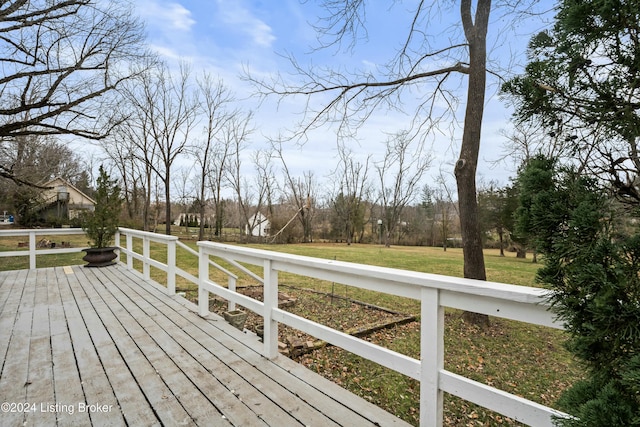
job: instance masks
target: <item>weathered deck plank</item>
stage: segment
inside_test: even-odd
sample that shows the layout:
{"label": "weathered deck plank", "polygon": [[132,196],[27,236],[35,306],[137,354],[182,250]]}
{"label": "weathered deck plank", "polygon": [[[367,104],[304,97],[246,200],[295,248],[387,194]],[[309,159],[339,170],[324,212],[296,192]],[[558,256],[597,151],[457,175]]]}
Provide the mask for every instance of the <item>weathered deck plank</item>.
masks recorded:
{"label": "weathered deck plank", "polygon": [[[0,412],[0,425],[178,425],[293,426],[298,425],[347,426],[402,425],[407,424],[284,357],[269,362],[257,352],[257,338],[238,331],[216,316],[206,320],[197,315],[195,306],[182,298],[165,296],[159,286],[120,266],[103,269],[63,268],[0,272],[0,402],[36,404],[34,413]],[[85,404],[98,404],[107,410],[78,411]]]}
{"label": "weathered deck plank", "polygon": [[[55,402],[53,382],[53,369],[50,334],[50,326],[48,296],[48,290],[50,286],[51,272],[47,270],[38,270],[36,276],[34,306],[28,360],[29,365],[26,389],[26,402]],[[42,413],[30,412],[25,413],[25,425],[32,424],[46,426],[55,424],[56,420],[55,412],[49,412],[43,411],[39,408]],[[44,282],[47,286],[38,286]],[[36,420],[35,424],[31,422],[32,418]]]}
{"label": "weathered deck plank", "polygon": [[[28,360],[35,293],[36,275],[30,274],[16,279],[14,292],[19,295],[12,328],[2,331],[2,341],[7,341],[7,349],[0,378],[0,402],[26,402],[26,394],[28,379],[29,360]],[[21,425],[24,421],[24,412],[11,412],[2,414],[4,425]]]}
{"label": "weathered deck plank", "polygon": [[[149,317],[157,320],[159,326],[166,330],[176,329],[181,332],[173,335],[179,345],[189,349],[190,354],[209,372],[214,373],[222,387],[217,390],[222,396],[232,396],[236,401],[241,402],[253,411],[253,417],[257,416],[269,425],[276,425],[280,424],[293,425],[297,424],[330,426],[335,425],[330,419],[307,404],[259,371],[254,369],[246,369],[247,362],[206,334],[200,334],[197,340],[190,333],[190,327],[195,326],[193,319],[187,319],[179,311],[184,311],[184,307],[172,300],[168,300],[157,288],[148,293],[131,286],[128,290],[123,287],[123,291],[142,308]],[[262,358],[253,352],[253,360]],[[269,396],[265,395],[265,390],[269,390]],[[220,331],[216,329],[216,335],[220,335]],[[105,271],[106,275],[113,274]],[[158,316],[161,312],[165,316]],[[201,323],[208,326],[206,322]]]}
{"label": "weathered deck plank", "polygon": [[[87,310],[89,305],[87,300],[73,294],[69,279],[68,283],[58,283],[73,348],[73,353],[79,374],[84,395],[83,403],[90,405],[99,404],[111,409],[107,411],[92,411],[88,413],[92,425],[115,425],[124,424],[124,419],[119,407],[117,399],[110,384],[101,361],[88,330],[91,325],[86,325],[80,310]],[[69,405],[74,405],[77,412],[81,402],[69,402]],[[59,272],[63,269],[55,269]]]}
{"label": "weathered deck plank", "polygon": [[[159,419],[164,420],[166,424],[182,425],[192,423],[193,420],[173,395],[150,361],[146,358],[140,348],[146,343],[145,339],[146,335],[142,329],[134,329],[131,335],[122,324],[131,323],[130,330],[136,327],[137,323],[133,322],[129,313],[120,306],[108,306],[104,304],[97,304],[96,310],[105,323],[109,325],[111,336],[123,359],[127,361],[128,366],[135,366],[135,369],[131,370],[137,384]],[[90,298],[96,294],[92,287],[87,285],[86,289]]]}
{"label": "weathered deck plank", "polygon": [[67,275],[68,283],[74,295],[77,300],[87,300],[90,304],[79,304],[82,316],[94,346],[101,361],[105,373],[126,421],[130,425],[142,425],[147,426],[159,423],[149,405],[138,405],[138,401],[144,401],[144,396],[138,387],[134,387],[130,385],[135,384],[135,380],[120,354],[118,349],[114,342],[112,329],[107,330],[108,323],[103,323],[97,313],[98,309],[104,305],[100,300],[90,298],[86,291],[89,287],[86,282],[82,287],[74,275]]}
{"label": "weathered deck plank", "polygon": [[[142,354],[151,365],[153,370],[162,378],[167,387],[162,396],[166,399],[177,399],[188,415],[186,422],[191,423],[196,423],[200,420],[221,419],[222,414],[216,410],[201,392],[191,385],[191,381],[175,362],[167,350],[170,345],[170,338],[166,332],[146,328],[150,322],[136,307],[135,303],[127,304],[129,306],[120,306],[118,312],[118,320],[125,330],[134,340]],[[100,279],[94,277],[90,284],[88,279],[83,281],[86,290],[93,293],[94,298],[105,298],[100,305],[112,307],[118,307],[120,303],[110,296],[110,292],[118,292],[118,287],[113,283],[100,283]],[[138,364],[127,361],[128,369],[134,371],[138,370]],[[157,389],[146,390],[146,395],[157,394]],[[83,275],[85,271],[78,271],[78,275]],[[96,295],[100,291],[100,295]]]}
{"label": "weathered deck plank", "polygon": [[6,356],[14,324],[16,319],[16,315],[24,287],[24,280],[26,280],[27,273],[25,269],[12,277],[4,274],[0,279],[0,355],[1,359],[0,364],[0,372],[6,360]]}
{"label": "weathered deck plank", "polygon": [[90,425],[89,413],[85,412],[71,414],[66,410],[56,410],[55,404],[65,405],[74,405],[78,402],[84,401],[84,394],[79,373],[75,361],[75,357],[68,357],[74,354],[74,349],[68,326],[68,320],[64,311],[60,286],[66,286],[66,278],[53,274],[49,288],[49,301],[50,305],[49,314],[54,384],[55,401],[49,402],[53,405],[58,425]]}

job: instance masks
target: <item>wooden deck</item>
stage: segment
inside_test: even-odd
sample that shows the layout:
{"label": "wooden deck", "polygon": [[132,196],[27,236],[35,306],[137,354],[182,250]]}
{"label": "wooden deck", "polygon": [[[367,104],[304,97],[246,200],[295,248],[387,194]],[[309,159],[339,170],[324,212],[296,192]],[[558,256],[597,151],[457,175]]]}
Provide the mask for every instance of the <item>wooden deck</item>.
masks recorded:
{"label": "wooden deck", "polygon": [[31,270],[0,272],[0,426],[38,425],[111,425],[148,426],[152,425],[261,426],[406,426],[404,422],[281,355],[273,361],[267,360],[248,345],[256,346],[257,337],[236,330],[219,317],[202,318],[197,315],[196,306],[180,297],[167,297],[156,283],[144,281],[138,274],[120,266],[92,270],[76,266]]}

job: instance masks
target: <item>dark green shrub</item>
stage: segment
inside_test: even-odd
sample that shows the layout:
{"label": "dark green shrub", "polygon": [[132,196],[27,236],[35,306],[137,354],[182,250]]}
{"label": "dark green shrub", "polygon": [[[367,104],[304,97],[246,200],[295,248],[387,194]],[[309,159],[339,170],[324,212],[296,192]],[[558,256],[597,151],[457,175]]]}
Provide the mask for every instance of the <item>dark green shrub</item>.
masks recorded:
{"label": "dark green shrub", "polygon": [[111,180],[109,176],[101,165],[100,167],[95,198],[96,203],[94,211],[82,213],[82,227],[85,231],[92,242],[92,247],[100,248],[109,246],[112,242],[118,227],[122,201],[120,195],[120,188],[117,184],[117,180]]}

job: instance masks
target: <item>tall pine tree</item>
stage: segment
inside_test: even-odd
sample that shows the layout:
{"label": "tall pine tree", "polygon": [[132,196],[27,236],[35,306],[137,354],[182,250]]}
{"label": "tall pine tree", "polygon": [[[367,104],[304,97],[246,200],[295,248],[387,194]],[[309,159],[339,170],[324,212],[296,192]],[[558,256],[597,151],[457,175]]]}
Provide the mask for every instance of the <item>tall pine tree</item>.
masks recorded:
{"label": "tall pine tree", "polygon": [[581,176],[571,169],[549,168],[553,161],[537,158],[524,168],[519,176],[521,187],[521,206],[517,214],[517,220],[526,226],[526,230],[536,243],[537,250],[544,256],[545,266],[538,271],[538,280],[552,288],[552,305],[560,320],[564,322],[570,337],[566,346],[588,367],[586,379],[575,384],[563,394],[559,403],[562,409],[576,417],[557,421],[561,426],[640,426],[640,231],[637,224],[622,222],[614,215],[610,200],[595,179]]}

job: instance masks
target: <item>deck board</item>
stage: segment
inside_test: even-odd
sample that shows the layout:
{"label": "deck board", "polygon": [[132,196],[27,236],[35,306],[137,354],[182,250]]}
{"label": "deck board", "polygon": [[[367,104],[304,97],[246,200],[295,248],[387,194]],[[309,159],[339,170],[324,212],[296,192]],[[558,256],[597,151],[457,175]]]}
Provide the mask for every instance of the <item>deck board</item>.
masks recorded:
{"label": "deck board", "polygon": [[[0,378],[0,402],[26,402],[26,385],[27,381],[29,345],[31,330],[31,323],[33,316],[33,309],[35,282],[35,274],[24,278],[23,289],[18,288],[13,290],[19,297],[15,309],[12,327],[8,329],[3,329],[3,336],[2,341],[6,342],[7,348],[2,370],[3,374]],[[24,420],[24,413],[9,412],[6,416],[3,412],[3,424],[10,425],[21,425]],[[21,283],[23,278],[19,277],[15,284]]]}
{"label": "deck board", "polygon": [[[95,426],[100,425],[113,425],[124,424],[124,418],[113,390],[110,384],[103,365],[89,333],[89,328],[98,326],[90,323],[85,324],[85,320],[82,315],[83,311],[90,310],[90,305],[87,299],[78,294],[73,292],[72,287],[75,281],[73,275],[69,275],[68,283],[58,283],[73,348],[73,354],[79,375],[84,396],[83,402],[89,405],[97,404],[104,405],[112,410],[107,412],[97,411],[88,412],[91,424]],[[77,411],[81,402],[59,402],[68,405],[75,405]]]}
{"label": "deck board", "polygon": [[[150,293],[131,287],[127,292],[149,316],[158,319],[159,326],[167,330],[177,328],[181,333],[174,334],[176,341],[184,348],[189,348],[190,353],[199,361],[208,372],[213,372],[223,386],[218,390],[221,394],[239,399],[269,425],[277,425],[287,421],[293,424],[318,425],[328,426],[337,425],[306,402],[300,402],[300,398],[283,388],[257,369],[245,369],[247,361],[198,328],[191,329],[194,323],[180,314],[184,307],[178,303],[167,299],[156,288]],[[295,407],[295,411],[287,412],[280,405]],[[254,352],[249,356],[262,362],[264,360]],[[269,390],[269,397],[259,390]],[[157,316],[161,312],[166,316]]]}
{"label": "deck board", "polygon": [[[50,325],[48,301],[49,275],[45,269],[37,271],[34,293],[34,304],[28,360],[27,385],[26,389],[27,393],[25,400],[29,402],[54,402],[53,369],[50,334]],[[44,412],[37,415],[33,412],[25,413],[25,424],[31,425],[30,418],[36,418],[38,424],[43,426],[55,424],[56,420],[55,412]],[[48,286],[38,286],[39,283],[46,283]]]}
{"label": "deck board", "polygon": [[[197,307],[179,296],[168,297],[157,283],[145,280],[137,273],[118,265],[100,269],[87,269],[79,267],[0,272],[0,402],[35,404],[36,411],[28,413],[0,412],[0,425],[114,425],[317,426],[407,426],[404,422],[288,359],[280,356],[272,361],[260,356],[257,337],[240,332],[215,315],[205,319],[197,315]],[[104,411],[78,411],[85,404],[99,404]]]}
{"label": "deck board", "polygon": [[[142,311],[157,323],[153,325],[147,325],[147,330],[160,331],[175,331],[171,335],[171,340],[165,342],[163,347],[167,353],[173,355],[178,366],[186,372],[196,372],[193,383],[199,390],[208,389],[220,398],[220,405],[230,409],[234,417],[229,419],[230,423],[243,425],[249,422],[257,425],[256,414],[260,419],[266,411],[274,411],[268,415],[273,416],[272,422],[276,422],[278,416],[287,418],[287,414],[274,405],[269,406],[270,402],[263,400],[255,405],[264,405],[257,413],[250,409],[245,399],[238,399],[240,387],[252,388],[245,381],[237,382],[238,390],[235,389],[227,376],[223,366],[215,356],[215,349],[205,350],[201,344],[190,338],[187,334],[168,319],[172,312],[159,303],[154,304],[143,299],[149,294],[137,295],[131,289],[122,289],[126,294],[119,297],[130,297],[135,298],[138,304],[138,309]],[[184,353],[188,350],[189,354]],[[214,372],[215,376],[210,375]]]}
{"label": "deck board", "polygon": [[137,405],[137,401],[144,401],[144,396],[138,387],[130,387],[129,384],[136,382],[130,370],[122,364],[123,360],[113,338],[114,331],[106,329],[107,322],[103,323],[97,311],[105,304],[94,298],[89,298],[88,290],[90,286],[81,286],[73,275],[67,275],[72,290],[77,300],[86,298],[91,304],[84,304],[81,313],[93,344],[101,361],[104,371],[125,419],[129,425],[152,425],[158,421],[149,405]]}
{"label": "deck board", "polygon": [[[74,351],[68,324],[62,301],[61,286],[66,286],[66,277],[59,277],[53,273],[49,287],[49,315],[53,369],[55,401],[50,402],[55,408],[55,404],[73,404],[84,401],[84,394],[79,374],[74,357],[69,357]],[[71,414],[63,410],[54,411],[58,425],[73,425],[90,424],[89,414],[85,412]]]}

